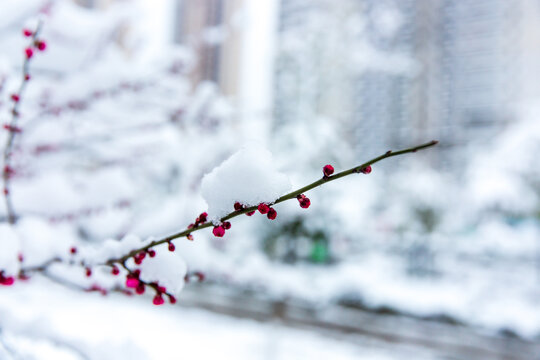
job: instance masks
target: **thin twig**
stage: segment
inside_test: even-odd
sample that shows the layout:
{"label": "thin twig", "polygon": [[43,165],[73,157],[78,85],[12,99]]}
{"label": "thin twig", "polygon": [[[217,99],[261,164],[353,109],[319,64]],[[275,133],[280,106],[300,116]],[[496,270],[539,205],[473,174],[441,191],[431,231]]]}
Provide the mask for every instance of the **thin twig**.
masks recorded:
{"label": "thin twig", "polygon": [[[362,164],[352,168],[318,180],[301,188],[282,196],[270,205],[277,204],[297,197],[297,196],[324,184],[352,174],[360,173],[365,168],[384,159],[408,153],[413,153],[436,145],[439,142],[434,140],[433,141],[420,145],[397,151],[389,151]],[[105,264],[111,266],[115,264],[122,264],[130,258],[141,252],[144,252],[155,246],[166,243],[178,238],[184,237],[194,232],[213,226],[212,222],[207,222],[197,226],[171,235],[158,240],[154,240],[147,244],[147,245],[131,251],[122,257],[107,260]],[[223,222],[243,214],[257,210],[257,205],[234,211],[221,218],[220,221]]]}
{"label": "thin twig", "polygon": [[[17,132],[17,122],[19,118],[19,107],[27,84],[29,79],[29,65],[31,57],[27,55],[24,59],[21,83],[18,90],[15,94],[19,99],[13,101],[13,106],[11,112],[11,120],[8,126],[8,136],[6,144],[4,148],[3,159],[4,168],[2,172],[3,186],[3,190],[7,215],[7,219],[10,224],[14,224],[16,221],[16,215],[10,195],[10,180],[12,176],[11,160],[13,151],[13,145]],[[31,43],[34,44],[37,40],[42,28],[43,21],[39,20],[36,28],[31,37]]]}

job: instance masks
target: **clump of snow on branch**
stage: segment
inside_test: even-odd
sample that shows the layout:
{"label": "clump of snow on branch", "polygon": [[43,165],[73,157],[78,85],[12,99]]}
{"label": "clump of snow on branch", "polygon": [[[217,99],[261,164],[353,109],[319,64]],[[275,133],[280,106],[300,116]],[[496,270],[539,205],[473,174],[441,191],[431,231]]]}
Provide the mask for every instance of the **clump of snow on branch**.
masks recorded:
{"label": "clump of snow on branch", "polygon": [[204,176],[201,187],[202,194],[208,205],[208,212],[211,220],[215,221],[234,210],[233,206],[236,201],[249,207],[261,203],[272,203],[279,197],[291,189],[291,185],[287,176],[277,170],[271,153],[263,149],[252,147],[247,147],[238,151],[216,168]]}
{"label": "clump of snow on branch", "polygon": [[[178,295],[184,286],[185,283],[184,278],[187,272],[187,265],[181,256],[174,252],[171,252],[166,250],[157,251],[155,257],[151,257],[147,256],[140,266],[139,264],[137,268],[141,270],[140,279],[146,282],[150,283],[154,282],[166,287],[168,293],[175,295]],[[131,269],[135,267],[133,259],[129,259],[128,265]]]}

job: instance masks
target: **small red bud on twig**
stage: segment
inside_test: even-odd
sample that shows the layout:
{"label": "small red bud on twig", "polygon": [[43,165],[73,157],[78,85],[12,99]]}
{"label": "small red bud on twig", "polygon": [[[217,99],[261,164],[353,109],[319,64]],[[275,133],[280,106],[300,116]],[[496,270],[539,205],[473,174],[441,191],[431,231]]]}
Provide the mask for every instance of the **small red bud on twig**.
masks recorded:
{"label": "small red bud on twig", "polygon": [[277,215],[277,211],[273,208],[270,208],[267,215],[268,219],[272,220],[276,219]]}
{"label": "small red bud on twig", "polygon": [[263,214],[267,214],[270,208],[267,204],[262,203],[260,204],[259,204],[257,208],[260,213]]}
{"label": "small red bud on twig", "polygon": [[334,173],[334,169],[333,166],[328,164],[323,167],[323,171],[324,177],[328,177]]}
{"label": "small red bud on twig", "polygon": [[370,165],[369,165],[365,167],[360,170],[362,173],[367,174],[371,173],[372,171],[372,169]]}
{"label": "small red bud on twig", "polygon": [[46,46],[46,42],[42,40],[39,40],[35,42],[35,44],[39,51],[43,51],[45,50],[47,45]]}
{"label": "small red bud on twig", "polygon": [[33,58],[32,57],[34,52],[33,52],[32,48],[28,47],[25,50],[25,54],[27,59]]}
{"label": "small red bud on twig", "polygon": [[223,237],[225,233],[225,230],[223,226],[216,226],[213,228],[213,232],[214,236],[219,237]]}

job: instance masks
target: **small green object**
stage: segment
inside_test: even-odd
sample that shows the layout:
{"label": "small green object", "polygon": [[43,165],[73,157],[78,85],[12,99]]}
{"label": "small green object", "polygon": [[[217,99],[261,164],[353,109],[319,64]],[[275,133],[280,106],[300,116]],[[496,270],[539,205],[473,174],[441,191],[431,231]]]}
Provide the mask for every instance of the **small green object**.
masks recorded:
{"label": "small green object", "polygon": [[328,260],[329,255],[328,252],[328,248],[325,242],[321,241],[318,241],[314,243],[310,256],[311,261],[315,263],[326,263]]}

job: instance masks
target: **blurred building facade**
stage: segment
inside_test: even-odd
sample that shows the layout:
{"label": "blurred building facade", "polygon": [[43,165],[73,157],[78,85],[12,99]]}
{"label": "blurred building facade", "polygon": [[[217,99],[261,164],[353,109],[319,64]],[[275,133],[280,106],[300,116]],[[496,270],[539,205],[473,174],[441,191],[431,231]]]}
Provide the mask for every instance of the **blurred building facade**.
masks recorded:
{"label": "blurred building facade", "polygon": [[235,16],[243,7],[245,0],[178,0],[176,6],[176,12],[174,24],[174,38],[175,42],[189,46],[195,53],[195,66],[191,73],[191,77],[194,85],[207,80],[216,83],[224,95],[233,96],[238,94],[241,65],[240,66],[242,39],[240,31],[234,26]]}
{"label": "blurred building facade", "polygon": [[[525,74],[539,74],[540,57],[535,49],[540,39],[538,3],[526,0],[388,0],[330,1],[285,0],[281,2],[279,31],[280,51],[277,58],[275,92],[275,114],[277,123],[323,115],[344,125],[352,143],[360,144],[358,150],[395,148],[434,138],[442,140],[442,146],[453,150],[443,153],[440,164],[459,161],[459,151],[452,151],[471,144],[481,145],[488,142],[510,122],[515,120],[514,105],[538,95],[538,89]],[[310,56],[306,55],[306,47],[294,47],[289,44],[291,36],[301,37],[319,26],[323,37],[333,33],[350,47],[340,54],[330,43],[320,39],[313,44]],[[388,57],[408,57],[414,65],[402,71],[391,66],[376,66],[385,61],[372,53],[384,54]],[[316,71],[312,64],[324,64],[324,56],[346,58],[353,67],[341,66],[341,73],[330,66]],[[346,29],[347,34],[339,34],[339,29],[329,26],[328,17],[338,16],[340,27]],[[364,52],[365,62],[360,66],[355,66],[354,46]],[[336,98],[336,104],[323,104]],[[341,94],[336,96],[336,82]],[[342,12],[331,10],[341,6]]]}

